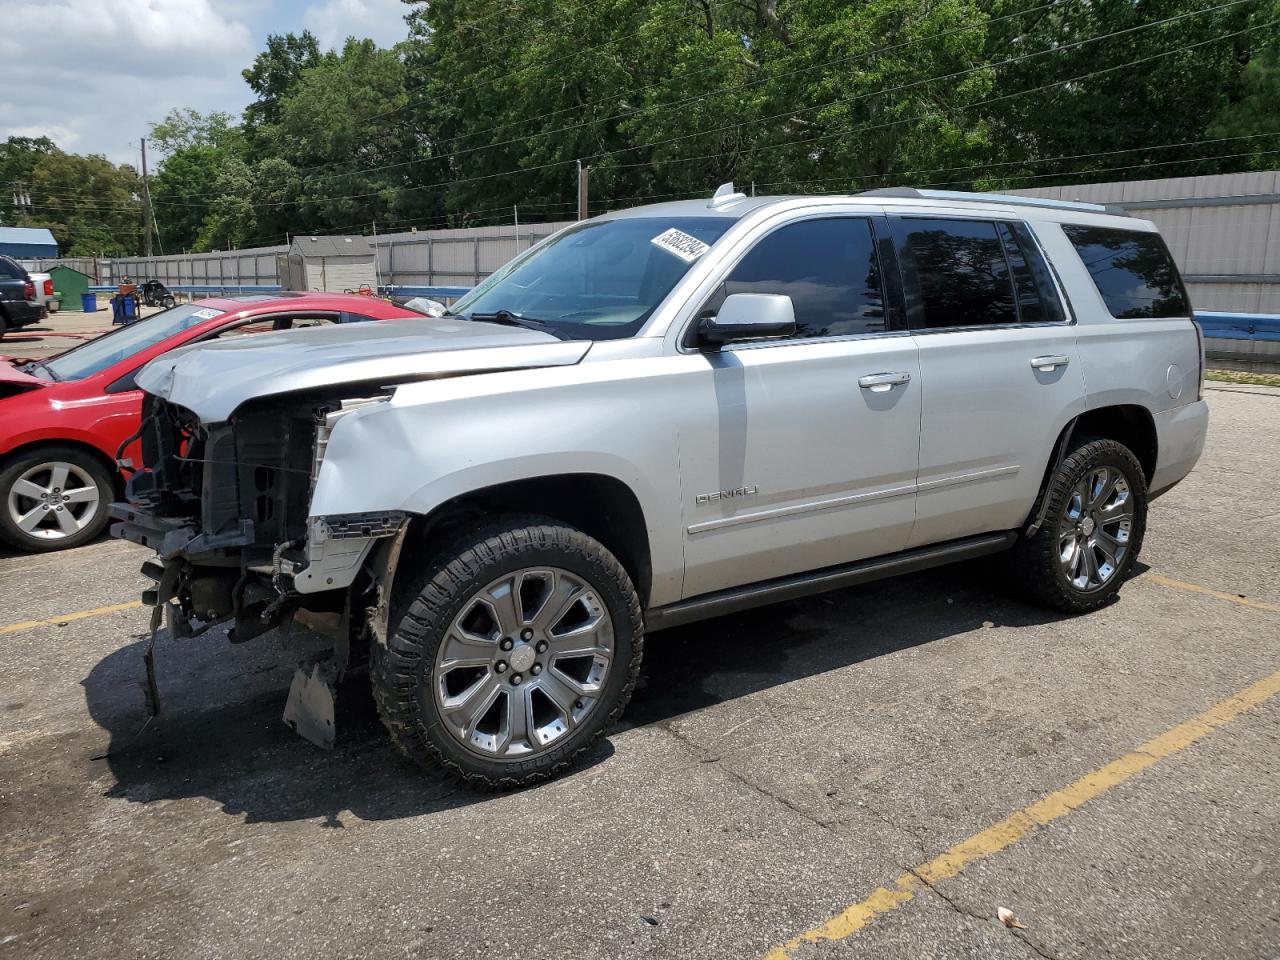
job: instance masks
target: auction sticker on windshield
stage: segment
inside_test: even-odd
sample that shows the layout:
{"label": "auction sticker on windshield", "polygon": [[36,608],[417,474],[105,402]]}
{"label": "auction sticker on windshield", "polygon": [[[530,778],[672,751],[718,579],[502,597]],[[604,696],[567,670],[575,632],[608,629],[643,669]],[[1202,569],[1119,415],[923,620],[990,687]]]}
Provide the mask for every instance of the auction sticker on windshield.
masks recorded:
{"label": "auction sticker on windshield", "polygon": [[192,318],[205,319],[211,319],[220,315],[222,311],[210,308],[203,308],[196,311],[191,314]]}
{"label": "auction sticker on windshield", "polygon": [[709,245],[686,233],[676,228],[672,228],[652,239],[651,243],[673,254],[687,263],[692,263],[701,256],[709,249]]}

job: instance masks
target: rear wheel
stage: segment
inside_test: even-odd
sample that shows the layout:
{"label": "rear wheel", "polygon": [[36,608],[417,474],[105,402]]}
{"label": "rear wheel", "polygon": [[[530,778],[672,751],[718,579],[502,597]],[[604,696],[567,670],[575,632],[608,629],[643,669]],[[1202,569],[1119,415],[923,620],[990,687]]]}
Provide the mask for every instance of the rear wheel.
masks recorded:
{"label": "rear wheel", "polygon": [[605,547],[576,529],[541,518],[514,518],[464,535],[423,575],[386,647],[374,644],[373,691],[386,727],[402,751],[419,762],[441,765],[465,780],[492,787],[513,787],[552,777],[580,759],[622,712],[634,686],[642,654],[643,630],[638,597],[626,572]]}
{"label": "rear wheel", "polygon": [[1068,613],[1083,613],[1099,608],[1111,600],[1132,571],[1145,533],[1147,502],[1145,476],[1135,456],[1127,447],[1110,439],[1081,440],[1050,479],[1044,495],[1048,499],[1043,523],[1034,536],[1021,540],[1014,552],[1014,569],[1027,594],[1049,607]]}
{"label": "rear wheel", "polygon": [[112,479],[103,465],[89,453],[70,447],[50,447],[32,451],[12,459],[0,472],[0,538],[18,549],[35,552],[47,552],[79,546],[99,536],[108,522],[107,508],[113,494]]}

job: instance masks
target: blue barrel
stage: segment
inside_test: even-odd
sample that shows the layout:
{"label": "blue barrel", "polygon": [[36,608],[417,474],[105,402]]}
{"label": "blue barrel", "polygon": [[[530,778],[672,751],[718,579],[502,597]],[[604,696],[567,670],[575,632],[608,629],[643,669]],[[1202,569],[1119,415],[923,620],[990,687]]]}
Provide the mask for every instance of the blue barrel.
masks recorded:
{"label": "blue barrel", "polygon": [[81,293],[82,309],[83,312],[96,312],[98,309],[97,296],[93,293]]}

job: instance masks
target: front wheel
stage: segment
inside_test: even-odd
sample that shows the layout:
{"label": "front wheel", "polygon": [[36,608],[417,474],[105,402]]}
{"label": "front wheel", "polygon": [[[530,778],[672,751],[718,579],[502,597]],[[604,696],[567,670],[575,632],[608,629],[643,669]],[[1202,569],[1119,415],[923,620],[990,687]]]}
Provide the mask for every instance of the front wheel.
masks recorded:
{"label": "front wheel", "polygon": [[34,552],[46,552],[76,547],[100,536],[108,521],[107,508],[113,496],[113,481],[105,466],[89,453],[70,447],[46,447],[17,456],[0,469],[0,538],[19,549]]}
{"label": "front wheel", "polygon": [[373,688],[382,718],[397,745],[412,759],[430,765],[438,763],[465,780],[491,787],[513,787],[550,778],[582,758],[624,709],[637,678],[644,640],[638,596],[625,570],[604,546],[574,528],[542,518],[516,518],[472,531],[446,550],[416,584],[406,612],[384,647],[374,643]]}
{"label": "front wheel", "polygon": [[1044,494],[1048,501],[1043,523],[1034,536],[1021,540],[1013,553],[1014,570],[1032,599],[1065,613],[1082,613],[1100,608],[1114,597],[1131,572],[1144,538],[1147,512],[1147,493],[1144,473],[1134,454],[1125,446],[1111,439],[1081,440],[1050,478]]}

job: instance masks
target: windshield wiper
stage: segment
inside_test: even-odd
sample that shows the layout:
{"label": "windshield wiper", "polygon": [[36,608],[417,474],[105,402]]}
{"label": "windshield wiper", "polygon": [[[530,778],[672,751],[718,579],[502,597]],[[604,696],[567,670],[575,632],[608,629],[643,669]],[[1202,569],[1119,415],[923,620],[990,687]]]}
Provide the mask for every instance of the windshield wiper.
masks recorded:
{"label": "windshield wiper", "polygon": [[548,333],[560,339],[566,339],[565,335],[544,321],[521,316],[505,308],[489,313],[481,313],[475,312],[465,315],[468,320],[479,322],[488,322],[511,326],[516,326]]}
{"label": "windshield wiper", "polygon": [[20,371],[29,375],[38,376],[37,370],[43,371],[43,374],[51,381],[58,381],[59,377],[50,369],[46,363],[39,361],[33,361],[18,367]]}

